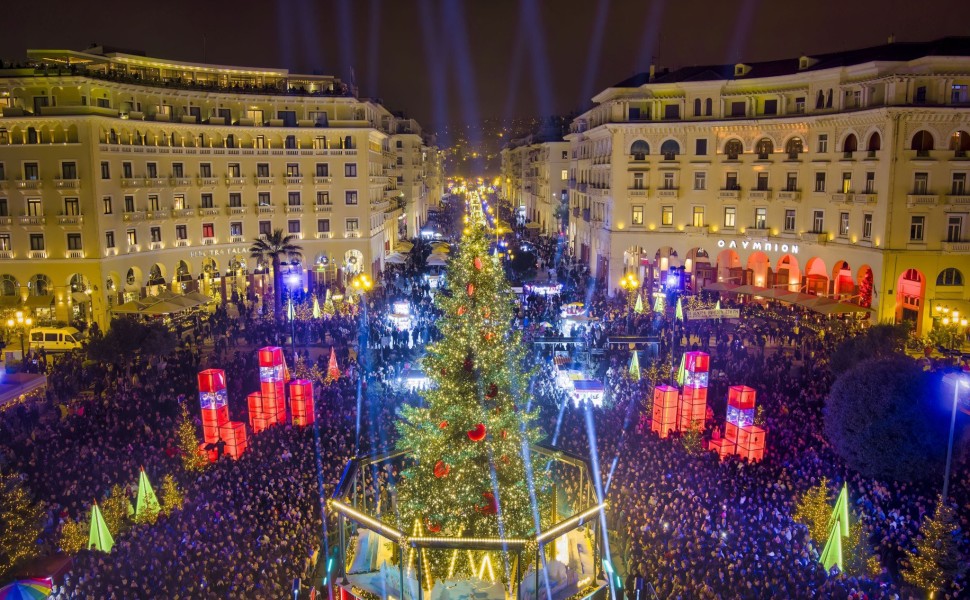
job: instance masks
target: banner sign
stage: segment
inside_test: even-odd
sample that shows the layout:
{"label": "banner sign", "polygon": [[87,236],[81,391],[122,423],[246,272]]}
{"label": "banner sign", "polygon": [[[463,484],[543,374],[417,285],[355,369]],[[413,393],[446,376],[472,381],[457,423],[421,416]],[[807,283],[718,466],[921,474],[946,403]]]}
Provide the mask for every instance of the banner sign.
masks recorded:
{"label": "banner sign", "polygon": [[694,320],[717,319],[721,318],[728,319],[736,319],[740,317],[740,309],[706,309],[702,310],[689,310],[685,311],[686,318],[689,320]]}

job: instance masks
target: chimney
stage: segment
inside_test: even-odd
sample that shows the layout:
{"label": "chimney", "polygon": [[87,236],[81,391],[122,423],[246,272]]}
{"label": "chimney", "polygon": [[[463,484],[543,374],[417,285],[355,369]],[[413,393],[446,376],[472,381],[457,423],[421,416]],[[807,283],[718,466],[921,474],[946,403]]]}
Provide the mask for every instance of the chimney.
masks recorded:
{"label": "chimney", "polygon": [[891,33],[889,34],[887,43],[890,44],[894,44],[896,41],[894,33]]}
{"label": "chimney", "polygon": [[649,77],[648,81],[652,82],[655,78],[655,66],[652,62],[649,67]]}

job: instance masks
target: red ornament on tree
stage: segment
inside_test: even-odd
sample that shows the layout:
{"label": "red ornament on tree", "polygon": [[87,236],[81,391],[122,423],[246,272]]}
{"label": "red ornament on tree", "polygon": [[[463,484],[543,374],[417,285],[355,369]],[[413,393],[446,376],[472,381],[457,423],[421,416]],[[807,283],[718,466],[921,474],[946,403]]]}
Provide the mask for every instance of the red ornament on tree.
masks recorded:
{"label": "red ornament on tree", "polygon": [[498,394],[498,387],[496,383],[490,383],[485,394],[487,398],[492,399],[496,398]]}
{"label": "red ornament on tree", "polygon": [[440,479],[446,476],[450,473],[450,465],[439,459],[434,466],[433,472],[435,477]]}
{"label": "red ornament on tree", "polygon": [[505,430],[501,430],[501,435],[500,433],[502,440],[507,439],[508,435],[507,431]]}
{"label": "red ornament on tree", "polygon": [[495,337],[495,336],[494,332],[489,331],[484,334],[485,341],[492,341]]}
{"label": "red ornament on tree", "polygon": [[503,465],[507,465],[510,464],[510,459],[508,455],[502,455],[501,459],[500,459]]}
{"label": "red ornament on tree", "polygon": [[474,366],[473,362],[470,356],[466,358],[463,364],[465,371],[470,372],[473,370]]}
{"label": "red ornament on tree", "polygon": [[447,420],[445,420],[439,423],[439,429],[443,429],[442,430],[447,428],[449,424]]}
{"label": "red ornament on tree", "polygon": [[490,318],[491,313],[490,308],[486,307],[483,312],[483,316],[486,318]]}
{"label": "red ornament on tree", "polygon": [[478,423],[473,429],[466,432],[468,437],[471,441],[478,442],[482,441],[486,435],[486,426],[482,423]]}
{"label": "red ornament on tree", "polygon": [[430,518],[426,517],[425,520],[425,525],[428,531],[432,533],[437,533],[441,531],[441,525],[431,520]]}
{"label": "red ornament on tree", "polygon": [[480,257],[476,256],[474,259],[473,263],[476,270],[481,271],[483,267],[483,263]]}
{"label": "red ornament on tree", "polygon": [[498,510],[497,501],[493,493],[491,492],[486,492],[481,495],[485,502],[484,504],[475,508],[480,512],[486,514],[496,514]]}
{"label": "red ornament on tree", "polygon": [[462,316],[466,313],[467,309],[464,305],[460,305],[457,310],[457,314],[458,316]]}
{"label": "red ornament on tree", "polygon": [[469,283],[467,286],[467,293],[469,297],[473,296],[474,294],[475,288],[473,284]]}

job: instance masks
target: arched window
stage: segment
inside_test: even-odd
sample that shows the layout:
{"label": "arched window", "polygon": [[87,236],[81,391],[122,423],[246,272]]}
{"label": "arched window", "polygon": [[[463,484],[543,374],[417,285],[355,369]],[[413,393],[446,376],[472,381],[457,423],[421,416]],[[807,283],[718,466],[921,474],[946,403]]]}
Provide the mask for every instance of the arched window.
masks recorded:
{"label": "arched window", "polygon": [[134,270],[130,267],[126,274],[126,284],[130,286],[136,285],[136,276]]}
{"label": "arched window", "polygon": [[69,284],[72,293],[82,293],[88,290],[88,281],[81,273],[75,273],[71,278]]}
{"label": "arched window", "polygon": [[762,138],[757,142],[756,147],[756,152],[759,159],[764,160],[768,159],[770,154],[774,152],[773,143],[769,138]]}
{"label": "arched window", "polygon": [[800,153],[804,152],[804,145],[802,139],[798,137],[794,137],[786,142],[785,151],[789,160],[797,160]]}
{"label": "arched window", "polygon": [[707,98],[705,102],[705,115],[708,116],[712,116],[713,112],[713,103],[711,98]]}
{"label": "arched window", "polygon": [[858,149],[858,141],[856,135],[851,133],[844,139],[842,150],[845,158],[851,158],[852,154]]}
{"label": "arched window", "polygon": [[53,291],[53,285],[51,279],[47,276],[43,274],[37,274],[30,279],[29,284],[30,294],[33,296],[45,296],[52,295]]}
{"label": "arched window", "polygon": [[701,101],[699,98],[695,98],[693,103],[694,107],[694,116],[702,116],[701,113]]}
{"label": "arched window", "polygon": [[148,284],[151,285],[160,285],[166,283],[162,274],[160,265],[154,264],[151,268],[149,273]]}
{"label": "arched window", "polygon": [[833,104],[833,90],[830,88],[827,93],[826,100],[826,108],[832,108]]}
{"label": "arched window", "polygon": [[870,136],[867,143],[867,150],[870,156],[870,157],[874,157],[876,152],[881,149],[881,135],[877,132],[873,132]]}
{"label": "arched window", "polygon": [[934,140],[932,134],[925,130],[919,130],[914,135],[911,142],[911,150],[915,150],[919,156],[928,156],[929,151],[934,150]]}
{"label": "arched window", "polygon": [[20,285],[16,278],[9,274],[0,275],[0,296],[7,297],[19,296],[19,289]]}
{"label": "arched window", "polygon": [[650,150],[649,145],[645,140],[637,140],[632,144],[630,152],[634,159],[635,160],[644,160],[647,155],[649,155]]}
{"label": "arched window", "polygon": [[951,137],[949,150],[954,151],[956,157],[965,157],[970,149],[970,134],[963,130],[955,132]]}
{"label": "arched window", "polygon": [[942,270],[938,276],[936,283],[937,286],[963,286],[963,279],[962,272],[955,268],[947,268]]}
{"label": "arched window", "polygon": [[184,260],[180,260],[177,267],[176,272],[178,281],[186,281],[191,279],[191,276],[188,264]]}
{"label": "arched window", "polygon": [[730,140],[725,144],[724,153],[730,160],[736,160],[743,152],[743,145],[741,141],[735,138]]}
{"label": "arched window", "polygon": [[679,144],[674,140],[666,140],[661,147],[661,153],[664,157],[665,160],[674,160],[680,152]]}

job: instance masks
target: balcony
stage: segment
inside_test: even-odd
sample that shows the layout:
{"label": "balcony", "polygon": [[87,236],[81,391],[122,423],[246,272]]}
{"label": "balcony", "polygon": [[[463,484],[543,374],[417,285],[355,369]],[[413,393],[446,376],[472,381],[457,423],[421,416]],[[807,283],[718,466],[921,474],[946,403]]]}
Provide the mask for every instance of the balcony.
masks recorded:
{"label": "balcony", "polygon": [[783,190],[778,192],[777,193],[777,199],[780,201],[800,202],[800,191],[794,190]]}
{"label": "balcony", "polygon": [[125,212],[123,215],[123,220],[126,222],[132,222],[141,221],[145,220],[147,215],[145,211],[133,211],[129,212]]}
{"label": "balcony", "polygon": [[359,238],[362,236],[361,235],[360,231],[348,231],[346,232],[345,233],[345,238]]}
{"label": "balcony", "polygon": [[242,243],[246,240],[245,239],[243,235],[233,235],[229,236],[229,243]]}
{"label": "balcony", "polygon": [[246,208],[242,206],[230,206],[226,208],[227,215],[241,215],[246,213]]}
{"label": "balcony", "polygon": [[117,256],[118,254],[118,249],[115,247],[105,248],[105,256]]}
{"label": "balcony", "polygon": [[685,233],[689,234],[698,235],[707,235],[709,232],[709,226],[705,225],[702,226],[688,225],[684,229]]}
{"label": "balcony", "polygon": [[771,194],[771,190],[763,189],[765,190],[751,190],[748,192],[748,196],[751,201],[766,201],[770,200]]}
{"label": "balcony", "polygon": [[32,250],[28,252],[28,258],[32,260],[41,260],[47,258],[47,250]]}
{"label": "balcony", "polygon": [[907,207],[910,208],[936,206],[939,202],[939,195],[911,194],[907,196]]}
{"label": "balcony", "polygon": [[331,231],[324,231],[322,232],[317,232],[316,235],[316,239],[332,239],[333,236]]}
{"label": "balcony", "polygon": [[36,190],[42,188],[42,181],[39,179],[18,179],[15,181],[17,189],[28,190]]}
{"label": "balcony", "polygon": [[215,245],[216,243],[216,238],[211,237],[207,237],[202,239],[203,246],[204,245]]}
{"label": "balcony", "polygon": [[192,179],[185,177],[170,177],[170,184],[175,187],[188,187],[192,185]]}
{"label": "balcony", "polygon": [[160,220],[169,218],[171,212],[167,209],[158,209],[160,210],[150,211],[147,214],[147,218],[150,220]]}
{"label": "balcony", "polygon": [[255,180],[256,185],[273,185],[275,182],[275,178],[270,176],[261,177],[256,175]]}
{"label": "balcony", "polygon": [[0,217],[0,226],[8,226],[12,225],[12,218],[8,216],[2,216],[4,217]]}
{"label": "balcony", "polygon": [[19,216],[18,219],[18,224],[22,226],[42,226],[46,224],[46,217],[42,216]]}
{"label": "balcony", "polygon": [[945,241],[941,243],[942,251],[950,253],[958,253],[963,254],[970,253],[970,241]]}
{"label": "balcony", "polygon": [[146,180],[146,186],[153,188],[159,188],[164,187],[168,184],[168,180],[164,178],[150,178]]}
{"label": "balcony", "polygon": [[675,199],[679,197],[679,188],[662,188],[657,190],[657,197],[663,199]]}
{"label": "balcony", "polygon": [[125,178],[121,180],[121,184],[122,188],[130,189],[135,188],[140,188],[145,187],[147,181],[143,178]]}
{"label": "balcony", "polygon": [[257,208],[257,214],[275,214],[275,206],[271,205],[258,205]]}
{"label": "balcony", "polygon": [[284,178],[287,185],[302,185],[304,178],[301,176],[288,176]]}
{"label": "balcony", "polygon": [[718,200],[736,200],[740,199],[740,188],[730,188],[726,189],[722,189],[718,191]]}
{"label": "balcony", "polygon": [[638,187],[628,188],[628,195],[631,197],[646,197],[648,192],[648,188]]}
{"label": "balcony", "polygon": [[13,252],[10,250],[0,250],[0,259],[13,259]]}
{"label": "balcony", "polygon": [[55,179],[55,188],[63,190],[76,190],[81,188],[80,179],[75,178],[73,179]]}
{"label": "balcony", "polygon": [[319,213],[327,213],[332,212],[333,208],[333,204],[314,204],[314,212]]}
{"label": "balcony", "polygon": [[226,182],[227,186],[242,186],[246,184],[246,177],[226,177]]}
{"label": "balcony", "polygon": [[57,217],[58,225],[81,225],[83,218],[81,215],[63,215]]}
{"label": "balcony", "polygon": [[313,176],[313,183],[318,185],[329,184],[333,184],[333,178],[329,176]]}
{"label": "balcony", "polygon": [[855,194],[852,199],[852,203],[855,204],[867,205],[876,204],[877,200],[876,194],[871,192],[865,192],[867,193]]}
{"label": "balcony", "polygon": [[176,248],[177,247],[188,247],[190,242],[186,239],[177,239],[175,243]]}
{"label": "balcony", "polygon": [[802,232],[799,237],[802,241],[815,243],[820,244],[824,244],[828,239],[828,233],[822,232]]}
{"label": "balcony", "polygon": [[198,208],[198,212],[200,216],[215,216],[219,214],[221,209],[212,205],[211,207]]}
{"label": "balcony", "polygon": [[200,176],[197,180],[198,185],[202,187],[214,187],[218,185],[219,178],[213,177],[202,177]]}
{"label": "balcony", "polygon": [[835,193],[831,194],[830,198],[830,202],[834,204],[843,204],[852,202],[854,194],[850,192],[845,192],[841,193]]}
{"label": "balcony", "polygon": [[172,216],[176,218],[184,218],[193,216],[197,213],[194,209],[188,208],[184,208],[180,209],[176,209],[172,211]]}
{"label": "balcony", "polygon": [[149,245],[150,250],[154,251],[161,250],[163,247],[163,243],[158,241],[152,241]]}
{"label": "balcony", "polygon": [[951,194],[944,197],[944,204],[950,209],[962,208],[963,209],[970,209],[970,195],[959,194]]}
{"label": "balcony", "polygon": [[303,205],[285,205],[285,212],[288,214],[297,214],[303,212]]}

